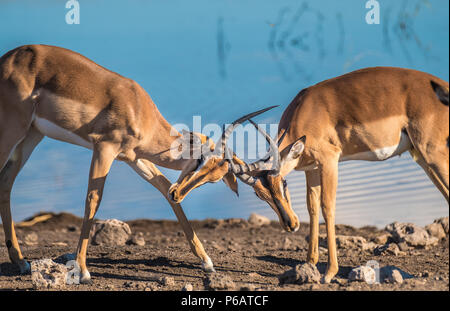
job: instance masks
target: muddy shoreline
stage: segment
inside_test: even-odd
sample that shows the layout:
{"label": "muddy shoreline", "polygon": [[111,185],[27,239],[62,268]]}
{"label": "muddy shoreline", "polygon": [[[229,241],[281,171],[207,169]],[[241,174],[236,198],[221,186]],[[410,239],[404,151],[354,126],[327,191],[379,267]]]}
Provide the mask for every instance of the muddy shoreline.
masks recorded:
{"label": "muddy shoreline", "polygon": [[[309,223],[302,223],[300,230],[293,234],[284,232],[278,223],[273,221],[267,225],[256,227],[241,219],[230,219],[224,220],[209,219],[201,221],[190,221],[212,260],[218,272],[231,278],[236,286],[236,290],[326,290],[399,290],[403,291],[420,290],[449,291],[449,243],[448,234],[435,245],[425,248],[411,248],[403,250],[399,254],[385,253],[376,256],[372,247],[368,249],[339,247],[338,254],[340,269],[338,274],[331,284],[279,284],[278,276],[296,265],[305,263],[307,252],[309,228]],[[88,251],[88,265],[92,278],[92,284],[70,285],[63,289],[88,291],[109,290],[180,290],[187,284],[191,284],[193,290],[209,290],[205,283],[207,276],[201,269],[201,263],[191,252],[180,227],[176,221],[139,219],[127,222],[133,233],[140,233],[145,241],[143,246],[133,245],[115,246],[90,245]],[[17,227],[17,235],[25,258],[30,261],[48,258],[55,259],[64,254],[73,253],[77,245],[82,219],[70,214],[62,213],[52,215],[46,220]],[[347,277],[351,269],[365,264],[371,260],[376,260],[381,267],[389,265],[394,266],[411,276],[400,284],[383,283],[370,285],[363,282],[350,282]],[[17,267],[9,262],[6,246],[2,243],[0,247],[0,290],[34,290],[30,275],[20,275]],[[337,225],[336,229],[337,235],[361,237],[373,245],[377,245],[386,233],[384,230],[373,227],[356,228],[344,225]],[[322,275],[326,268],[327,259],[326,248],[321,247],[318,268]],[[0,228],[0,240],[4,241],[3,228]],[[325,235],[325,227],[321,224],[320,233]],[[37,238],[30,241],[29,234]]]}

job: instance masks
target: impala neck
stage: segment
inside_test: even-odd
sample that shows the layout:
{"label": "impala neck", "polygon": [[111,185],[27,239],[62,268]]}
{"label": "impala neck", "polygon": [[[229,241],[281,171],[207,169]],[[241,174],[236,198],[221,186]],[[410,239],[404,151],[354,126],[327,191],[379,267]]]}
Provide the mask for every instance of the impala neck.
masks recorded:
{"label": "impala neck", "polygon": [[184,166],[189,159],[186,159],[174,157],[178,153],[172,151],[176,140],[181,137],[181,134],[177,131],[166,121],[162,115],[158,113],[156,116],[156,120],[152,120],[152,127],[143,143],[140,147],[138,153],[138,157],[142,157],[152,162],[157,165],[176,170],[182,170]]}

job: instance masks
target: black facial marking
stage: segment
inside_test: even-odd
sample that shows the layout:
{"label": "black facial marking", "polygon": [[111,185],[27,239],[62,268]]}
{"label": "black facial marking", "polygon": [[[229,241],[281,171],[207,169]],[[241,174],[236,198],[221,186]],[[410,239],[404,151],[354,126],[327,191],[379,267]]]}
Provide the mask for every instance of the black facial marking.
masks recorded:
{"label": "black facial marking", "polygon": [[12,246],[12,242],[9,240],[7,240],[6,243],[7,248],[10,249]]}

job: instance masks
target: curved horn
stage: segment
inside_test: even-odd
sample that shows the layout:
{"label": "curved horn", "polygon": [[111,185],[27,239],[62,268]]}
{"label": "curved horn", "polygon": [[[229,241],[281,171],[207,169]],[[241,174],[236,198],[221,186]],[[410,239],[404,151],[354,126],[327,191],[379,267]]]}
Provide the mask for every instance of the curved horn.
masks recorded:
{"label": "curved horn", "polygon": [[261,114],[276,107],[278,107],[278,105],[274,105],[276,106],[271,106],[252,113],[246,115],[236,120],[231,124],[223,131],[221,139],[221,148],[218,150],[220,154],[224,153],[226,150],[226,144],[228,139],[230,135],[238,125],[242,123],[251,118]]}
{"label": "curved horn", "polygon": [[[273,153],[273,159],[275,166],[275,171],[279,171],[280,164],[279,157],[279,153],[278,146],[267,132],[262,129],[254,122],[250,118],[249,122],[256,127],[257,130],[263,135],[270,146],[270,152]],[[253,164],[258,166],[260,162],[264,164],[265,160],[260,160],[260,161],[253,163]]]}
{"label": "curved horn", "polygon": [[[266,162],[271,158],[266,156],[264,159],[248,164],[244,162],[244,164],[236,164],[230,161],[232,171],[237,175],[247,173],[256,170],[265,170]],[[270,146],[270,151],[273,155],[273,159],[275,167],[271,170],[275,172],[275,173],[279,172],[280,166],[279,153],[278,146],[270,136],[253,121],[252,119],[247,120],[263,135]],[[230,152],[227,147],[226,154],[227,158],[231,157],[230,156]]]}
{"label": "curved horn", "polygon": [[245,174],[238,174],[236,175],[240,180],[248,185],[252,186],[256,183],[257,179],[250,175],[243,173]]}
{"label": "curved horn", "polygon": [[291,123],[289,123],[287,127],[284,131],[280,138],[279,138],[277,143],[278,147],[280,146],[286,135],[290,127]]}

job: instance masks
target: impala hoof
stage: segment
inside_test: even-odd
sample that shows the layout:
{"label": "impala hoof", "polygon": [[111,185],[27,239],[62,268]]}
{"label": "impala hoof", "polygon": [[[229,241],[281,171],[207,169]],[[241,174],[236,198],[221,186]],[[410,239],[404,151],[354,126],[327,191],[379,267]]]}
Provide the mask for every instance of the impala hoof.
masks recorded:
{"label": "impala hoof", "polygon": [[322,284],[330,284],[335,274],[331,274],[333,275],[324,275],[321,281]]}
{"label": "impala hoof", "polygon": [[30,274],[31,272],[31,267],[29,263],[25,260],[20,261],[18,264],[20,270],[20,274]]}
{"label": "impala hoof", "polygon": [[212,262],[210,258],[209,258],[204,262],[202,263],[202,267],[203,271],[207,272],[208,273],[212,273],[217,271],[215,270]]}
{"label": "impala hoof", "polygon": [[86,272],[81,273],[80,282],[82,284],[91,284],[92,282],[90,274],[87,270]]}

